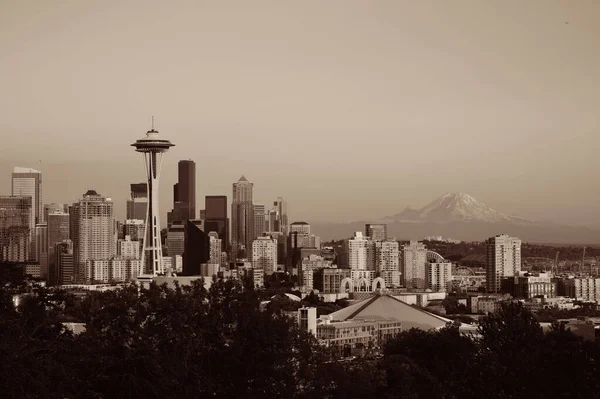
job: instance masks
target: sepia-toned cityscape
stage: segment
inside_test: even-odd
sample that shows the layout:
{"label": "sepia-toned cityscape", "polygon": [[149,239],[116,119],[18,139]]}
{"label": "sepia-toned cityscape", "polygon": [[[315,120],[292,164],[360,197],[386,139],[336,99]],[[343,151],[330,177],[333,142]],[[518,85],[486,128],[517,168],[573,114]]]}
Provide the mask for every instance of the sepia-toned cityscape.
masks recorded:
{"label": "sepia-toned cityscape", "polygon": [[3,103],[0,193],[0,396],[15,398],[487,398],[600,398],[600,231],[597,211],[598,135],[600,3],[528,1],[390,2],[264,2],[211,5],[207,2],[85,5],[74,2],[10,2],[0,6],[0,24],[8,35],[0,38],[0,81],[12,99]]}

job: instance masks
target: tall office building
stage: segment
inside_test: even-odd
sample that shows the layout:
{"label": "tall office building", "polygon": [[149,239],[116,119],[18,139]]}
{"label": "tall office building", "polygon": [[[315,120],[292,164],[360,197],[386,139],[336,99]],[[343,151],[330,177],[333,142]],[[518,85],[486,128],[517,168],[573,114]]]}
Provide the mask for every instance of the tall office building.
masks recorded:
{"label": "tall office building", "polygon": [[252,269],[262,269],[267,275],[273,274],[277,269],[277,241],[269,237],[263,236],[265,237],[259,237],[253,241],[252,247]]}
{"label": "tall office building", "polygon": [[243,257],[247,258],[251,258],[252,244],[254,237],[254,221],[253,190],[253,184],[248,181],[243,175],[236,183],[233,183],[232,208],[232,232],[231,236],[232,242],[232,260]]}
{"label": "tall office building", "polygon": [[229,225],[227,201],[227,196],[221,195],[217,196],[205,196],[205,222],[204,224],[206,233],[207,232],[215,231],[221,240],[223,253],[227,251],[229,242]]}
{"label": "tall office building", "polygon": [[123,237],[130,236],[132,241],[138,241],[142,246],[144,236],[145,228],[145,224],[144,220],[132,219],[134,220],[126,220],[123,226]]}
{"label": "tall office building", "polygon": [[209,251],[209,261],[208,263],[221,265],[222,261],[222,249],[221,240],[216,232],[213,231],[208,233],[210,250]]}
{"label": "tall office building", "polygon": [[303,234],[309,234],[311,233],[310,224],[306,222],[300,221],[302,222],[293,222],[290,226],[290,232],[292,233],[297,232]]}
{"label": "tall office building", "polygon": [[127,202],[126,207],[126,220],[145,220],[147,211],[148,203],[148,198],[147,183],[134,183],[129,186],[131,187],[130,194],[130,198]]}
{"label": "tall office building", "polygon": [[288,205],[286,200],[282,197],[278,197],[273,203],[274,209],[277,212],[278,228],[279,229],[271,231],[279,231],[283,233],[287,237],[289,233],[290,229],[288,217]]}
{"label": "tall office building", "polygon": [[56,243],[61,243],[65,240],[68,240],[70,236],[70,215],[61,211],[55,211],[47,215],[47,223],[48,233],[47,237],[48,257],[49,283],[51,285],[55,285],[59,283],[60,275],[56,263],[56,257],[54,252]]}
{"label": "tall office building", "polygon": [[174,194],[174,201],[173,210],[169,213],[167,218],[169,225],[175,222],[182,222],[184,225],[186,220],[195,220],[197,216],[196,211],[196,166],[194,161],[190,160],[181,160],[178,164],[178,181],[174,186],[173,192]]}
{"label": "tall office building", "polygon": [[99,274],[92,270],[96,261],[108,261],[115,256],[114,205],[111,199],[102,196],[94,190],[88,190],[78,202],[73,204],[71,216],[73,220],[72,226],[74,230],[72,234],[73,239],[75,278],[78,282],[89,282]]}
{"label": "tall office building", "polygon": [[25,197],[13,196],[0,196],[0,261],[15,262],[25,262],[30,260],[31,250],[31,228],[32,198],[29,196]]}
{"label": "tall office building", "polygon": [[167,249],[167,253],[169,257],[178,256],[183,256],[185,248],[185,225],[179,224],[172,224],[167,230],[167,236],[166,241]]}
{"label": "tall office building", "polygon": [[58,278],[58,285],[69,284],[73,284],[76,282],[75,278],[75,274],[73,248],[73,242],[70,240],[63,240],[62,242],[56,243],[55,242],[53,251],[55,258],[54,263],[56,267]]}
{"label": "tall office building", "polygon": [[149,203],[147,210],[145,236],[143,241],[144,245],[141,258],[141,270],[138,276],[144,279],[152,276],[156,276],[158,272],[164,270],[162,263],[162,247],[159,210],[159,180],[161,167],[162,155],[175,145],[169,141],[159,138],[158,131],[154,130],[154,125],[151,130],[146,133],[146,137],[138,140],[130,146],[136,147],[136,152],[141,152],[144,156],[144,162],[146,171]]}
{"label": "tall office building", "polygon": [[383,240],[381,241],[375,241],[375,256],[376,270],[383,279],[384,279],[386,287],[400,287],[400,280],[399,249],[399,245],[397,241],[393,240]]}
{"label": "tall office building", "polygon": [[29,224],[30,234],[30,251],[29,260],[34,260],[36,255],[35,242],[35,225],[43,222],[42,181],[42,173],[37,170],[29,168],[15,167],[12,174],[12,196],[28,197],[32,197],[32,211]]}
{"label": "tall office building", "polygon": [[363,236],[362,232],[356,232],[353,238],[344,241],[344,251],[347,255],[347,267],[353,270],[375,270],[375,249],[373,241],[369,240]]}
{"label": "tall office building", "polygon": [[387,239],[387,224],[365,224],[365,235],[369,238],[374,241],[383,241]]}
{"label": "tall office building", "polygon": [[517,238],[503,234],[489,238],[486,242],[486,287],[488,292],[493,293],[501,292],[501,282],[504,277],[511,277],[517,275],[521,269],[521,240]]}
{"label": "tall office building", "polygon": [[410,245],[404,245],[401,250],[401,275],[402,282],[407,289],[425,289],[426,281],[426,255],[427,251],[425,246],[421,243],[417,241],[410,241]]}
{"label": "tall office building", "polygon": [[201,275],[201,265],[207,263],[210,257],[210,250],[209,237],[202,229],[202,224],[200,220],[187,220],[184,229],[184,238],[183,269],[183,275],[190,276]]}
{"label": "tall office building", "polygon": [[265,205],[254,204],[254,238],[261,237],[265,232]]}
{"label": "tall office building", "polygon": [[35,260],[39,263],[40,267],[40,271],[41,277],[48,281],[48,275],[49,271],[48,266],[48,242],[47,238],[48,232],[47,223],[38,223],[35,228],[36,248],[36,255]]}
{"label": "tall office building", "polygon": [[44,204],[43,209],[44,219],[45,223],[48,219],[48,215],[51,213],[58,211],[69,214],[69,204],[49,203],[51,204]]}

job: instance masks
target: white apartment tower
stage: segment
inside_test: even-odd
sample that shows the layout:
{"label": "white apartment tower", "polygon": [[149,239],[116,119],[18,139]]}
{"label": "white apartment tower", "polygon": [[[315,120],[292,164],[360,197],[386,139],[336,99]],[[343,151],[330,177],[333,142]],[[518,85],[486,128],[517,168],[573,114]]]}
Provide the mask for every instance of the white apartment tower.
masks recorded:
{"label": "white apartment tower", "polygon": [[[86,282],[91,278],[99,275],[103,275],[103,271],[86,270],[86,265],[93,266],[97,264],[91,261],[107,261],[114,257],[115,253],[114,205],[111,199],[102,196],[93,190],[88,190],[78,202],[73,204],[71,216],[73,220],[72,226],[74,230],[72,233],[74,250],[74,265],[77,281]],[[97,265],[104,265],[102,262]]]}
{"label": "white apartment tower", "polygon": [[265,273],[269,275],[274,273],[277,269],[277,241],[269,237],[259,237],[253,241],[252,248],[252,269],[263,269]]}
{"label": "white apartment tower", "polygon": [[401,252],[401,280],[405,287],[409,289],[425,289],[426,267],[426,247],[417,241],[410,241],[410,245],[403,245]]}
{"label": "white apartment tower", "polygon": [[375,251],[374,242],[364,237],[362,232],[356,232],[353,238],[347,239],[345,242],[345,249],[344,251],[347,256],[347,264],[350,269],[355,270],[375,270]]}
{"label": "white apartment tower", "polygon": [[392,240],[386,240],[384,241],[377,241],[374,243],[375,247],[375,258],[376,270],[384,280],[386,287],[399,287],[400,285],[399,247],[398,241]]}
{"label": "white apartment tower", "polygon": [[435,292],[442,292],[447,291],[448,284],[452,279],[452,264],[448,262],[442,262],[438,263],[426,263],[426,287],[431,290]]}
{"label": "white apartment tower", "polygon": [[486,288],[489,293],[495,293],[500,292],[502,278],[507,277],[511,277],[517,275],[521,269],[521,240],[504,234],[489,238],[486,242]]}

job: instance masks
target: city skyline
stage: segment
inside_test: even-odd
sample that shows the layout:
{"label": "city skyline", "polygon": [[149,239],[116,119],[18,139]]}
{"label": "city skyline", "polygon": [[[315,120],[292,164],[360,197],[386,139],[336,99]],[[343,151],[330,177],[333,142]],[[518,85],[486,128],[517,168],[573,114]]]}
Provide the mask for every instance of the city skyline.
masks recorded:
{"label": "city skyline", "polygon": [[[43,171],[46,202],[71,202],[90,187],[116,199],[117,217],[121,219],[129,182],[140,181],[139,166],[122,145],[149,124],[150,115],[157,114],[157,127],[183,146],[174,150],[164,165],[161,215],[165,215],[173,195],[166,187],[175,183],[176,161],[191,158],[198,164],[197,196],[230,194],[229,183],[243,173],[257,185],[256,202],[265,204],[279,195],[289,200],[294,219],[340,221],[369,219],[399,212],[406,206],[419,206],[446,192],[467,192],[498,209],[528,218],[600,225],[597,186],[586,183],[600,170],[600,159],[594,155],[599,143],[595,111],[600,105],[598,94],[600,57],[595,49],[600,31],[594,17],[600,11],[598,2],[558,3],[531,0],[526,6],[509,1],[493,5],[468,0],[451,6],[441,1],[429,6],[414,2],[332,2],[326,6],[269,3],[271,7],[196,5],[166,8],[148,1],[143,10],[114,2],[101,10],[88,4],[75,7],[7,1],[1,7],[0,22],[9,34],[0,37],[0,53],[9,61],[0,63],[0,83],[8,95],[2,104],[5,111],[0,127],[7,140],[0,153],[0,186],[6,186],[10,169],[18,164]],[[145,20],[163,20],[164,30],[149,30]],[[209,151],[200,137],[212,138]],[[295,153],[310,154],[309,163]],[[114,175],[124,180],[115,185]],[[355,194],[356,184],[364,189]]]}

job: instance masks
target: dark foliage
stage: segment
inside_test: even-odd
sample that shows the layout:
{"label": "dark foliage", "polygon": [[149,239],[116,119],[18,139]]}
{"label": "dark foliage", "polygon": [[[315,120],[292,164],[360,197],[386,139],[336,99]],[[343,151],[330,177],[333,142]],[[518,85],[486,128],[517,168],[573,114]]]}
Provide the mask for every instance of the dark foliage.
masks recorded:
{"label": "dark foliage", "polygon": [[[499,313],[482,317],[479,327],[480,338],[473,339],[460,333],[458,321],[438,331],[407,330],[385,344],[383,358],[338,362],[310,335],[299,330],[294,321],[283,314],[287,306],[297,307],[299,303],[278,297],[261,312],[261,296],[248,284],[219,280],[208,291],[199,283],[173,289],[155,285],[143,290],[134,285],[118,290],[88,295],[79,301],[63,292],[30,287],[17,308],[13,301],[14,286],[0,289],[0,384],[6,397],[92,398],[111,397],[168,398],[194,397],[243,398],[529,398],[597,398],[600,391],[600,342],[583,340],[557,324],[545,335],[532,314],[517,303],[504,303]],[[62,320],[80,320],[87,324],[86,332],[75,336],[62,325]],[[308,296],[306,303],[321,304],[315,296]]]}

